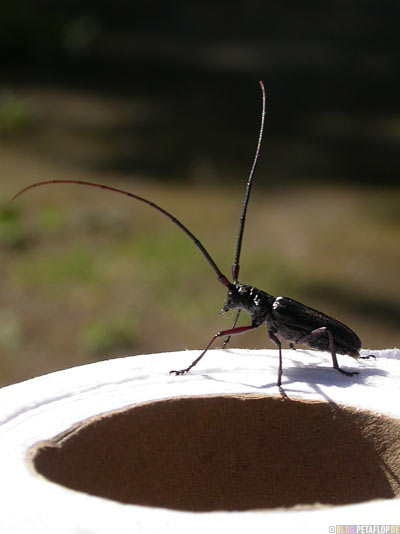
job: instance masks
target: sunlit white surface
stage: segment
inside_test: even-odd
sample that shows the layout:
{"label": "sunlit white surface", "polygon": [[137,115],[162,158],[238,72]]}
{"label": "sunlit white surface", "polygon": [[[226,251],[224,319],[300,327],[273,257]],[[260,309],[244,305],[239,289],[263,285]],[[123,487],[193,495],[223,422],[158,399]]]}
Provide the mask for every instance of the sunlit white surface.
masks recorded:
{"label": "sunlit white surface", "polygon": [[[235,393],[277,395],[277,354],[275,350],[211,350],[187,376],[170,376],[168,371],[186,367],[200,352],[194,351],[137,356],[105,361],[57,372],[0,389],[0,499],[2,511],[0,515],[0,533],[54,534],[106,534],[203,531],[208,528],[235,531],[259,530],[263,532],[329,532],[329,527],[334,525],[399,524],[399,500],[376,501],[355,505],[296,511],[292,510],[196,513],[122,504],[71,490],[50,482],[32,472],[26,461],[27,450],[37,442],[54,437],[78,422],[102,413],[143,402],[178,396]],[[289,397],[333,402],[362,408],[400,418],[400,349],[363,351],[363,355],[373,353],[378,358],[358,361],[339,355],[339,364],[348,370],[359,370],[359,376],[349,378],[332,369],[329,354],[311,351],[284,351],[283,387]],[[358,451],[355,442],[354,455]]]}

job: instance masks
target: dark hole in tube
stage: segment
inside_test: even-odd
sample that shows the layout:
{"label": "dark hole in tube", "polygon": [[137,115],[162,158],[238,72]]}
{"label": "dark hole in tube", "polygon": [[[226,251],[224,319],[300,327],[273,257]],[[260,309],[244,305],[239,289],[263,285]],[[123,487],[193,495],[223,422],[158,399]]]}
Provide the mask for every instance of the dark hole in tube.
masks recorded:
{"label": "dark hole in tube", "polygon": [[278,397],[238,395],[175,398],[137,405],[96,417],[80,424],[49,441],[39,443],[29,452],[29,459],[37,473],[52,481],[78,491],[125,503],[191,511],[242,510],[322,504],[333,505],[356,503],[378,498],[393,498],[400,495],[400,421],[374,413],[328,403],[287,400]]}

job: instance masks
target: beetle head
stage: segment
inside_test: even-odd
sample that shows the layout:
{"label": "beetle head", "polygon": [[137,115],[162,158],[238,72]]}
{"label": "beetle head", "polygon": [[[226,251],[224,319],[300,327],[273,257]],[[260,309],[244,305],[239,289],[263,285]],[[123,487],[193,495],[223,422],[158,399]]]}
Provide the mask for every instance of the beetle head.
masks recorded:
{"label": "beetle head", "polygon": [[223,307],[222,312],[226,312],[234,309],[241,308],[246,310],[248,307],[248,302],[251,298],[251,291],[252,287],[237,283],[235,284],[231,284],[228,288],[227,299]]}

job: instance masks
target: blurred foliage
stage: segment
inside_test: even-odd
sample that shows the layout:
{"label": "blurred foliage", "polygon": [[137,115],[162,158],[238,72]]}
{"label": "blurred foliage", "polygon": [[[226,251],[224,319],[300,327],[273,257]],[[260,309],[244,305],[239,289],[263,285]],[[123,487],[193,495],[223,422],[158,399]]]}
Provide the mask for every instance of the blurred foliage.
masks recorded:
{"label": "blurred foliage", "polygon": [[0,132],[2,135],[6,134],[17,133],[24,129],[28,126],[32,124],[33,119],[31,111],[25,102],[19,98],[10,90],[2,89],[4,90],[0,90]]}
{"label": "blurred foliage", "polygon": [[0,205],[0,243],[3,247],[19,249],[26,245],[27,241],[26,235],[22,227],[20,210],[7,204]]}
{"label": "blurred foliage", "polygon": [[[90,193],[80,186],[50,186],[18,200],[24,224],[30,228],[30,246],[18,251],[11,249],[1,265],[2,312],[0,330],[0,380],[5,383],[66,366],[122,355],[203,347],[215,332],[231,325],[233,313],[217,316],[225,298],[225,291],[193,243],[159,214],[128,199],[107,197],[109,205],[101,206],[102,192]],[[374,213],[373,206],[400,201],[397,190],[377,192],[338,186],[288,189],[283,193],[265,192],[256,187],[249,210],[241,263],[241,280],[278,295],[290,296],[336,317],[350,325],[370,348],[393,346],[398,342],[399,293],[397,289],[400,262],[397,228]],[[200,238],[223,271],[229,274],[242,198],[242,189],[165,187],[152,183],[137,182],[135,188],[124,182],[108,181],[114,185],[143,193],[175,214]],[[272,346],[263,327],[250,335],[235,337],[231,346],[262,347]],[[50,215],[50,223],[40,224],[44,213]],[[54,212],[48,208],[50,198],[54,203]],[[243,313],[242,324],[248,324],[248,317]],[[101,224],[97,219],[102,212],[105,218]],[[57,223],[60,212],[63,223]]]}
{"label": "blurred foliage", "polygon": [[105,203],[102,206],[86,207],[76,212],[76,225],[80,228],[84,227],[84,228],[91,233],[102,235],[106,234],[111,236],[115,236],[119,237],[126,236],[129,229],[129,220],[124,213],[122,213],[117,209],[109,208]]}
{"label": "blurred foliage", "polygon": [[87,53],[95,42],[100,38],[101,30],[98,18],[92,14],[90,15],[81,15],[66,24],[62,35],[65,48],[68,53],[74,56],[78,56]]}
{"label": "blurred foliage", "polygon": [[49,234],[60,234],[65,227],[65,215],[62,210],[54,206],[49,206],[40,210],[38,217],[38,227],[43,231]]}
{"label": "blurred foliage", "polygon": [[73,246],[63,251],[53,254],[45,255],[32,259],[28,262],[20,262],[15,268],[14,278],[22,285],[28,287],[40,287],[49,291],[62,291],[72,284],[95,283],[97,273],[94,254],[85,247],[81,246]]}
{"label": "blurred foliage", "polygon": [[377,222],[381,223],[392,228],[395,232],[399,232],[400,222],[400,204],[396,195],[390,195],[379,193],[378,192],[370,208],[370,215],[375,218]]}
{"label": "blurred foliage", "polygon": [[118,353],[122,354],[127,351],[132,351],[139,333],[140,323],[137,315],[133,314],[120,315],[98,318],[87,323],[82,328],[79,336],[85,351],[96,357]]}
{"label": "blurred foliage", "polygon": [[20,350],[23,344],[23,328],[16,313],[10,310],[0,310],[0,347],[3,351],[14,352]]}
{"label": "blurred foliage", "polygon": [[[16,0],[3,2],[0,24],[0,56],[4,76],[18,86],[68,88],[109,99],[119,99],[125,109],[119,118],[106,125],[88,124],[83,116],[77,122],[79,133],[87,126],[91,136],[107,146],[100,159],[85,153],[85,163],[90,170],[102,169],[167,179],[203,182],[208,179],[229,182],[244,177],[255,143],[260,108],[257,81],[263,79],[267,88],[268,106],[265,151],[268,157],[260,166],[270,178],[259,177],[269,188],[304,180],[396,185],[400,174],[399,143],[400,42],[398,38],[399,3],[351,0],[294,4],[288,0],[270,0],[265,2],[193,0],[168,5],[163,2],[85,1]],[[22,124],[30,117],[22,99],[14,97],[5,104],[3,123],[15,127]],[[49,116],[39,111],[38,129],[48,128]],[[48,156],[62,158],[55,151],[48,148]],[[68,118],[63,116],[63,127],[67,128]],[[51,113],[66,113],[64,107]]]}

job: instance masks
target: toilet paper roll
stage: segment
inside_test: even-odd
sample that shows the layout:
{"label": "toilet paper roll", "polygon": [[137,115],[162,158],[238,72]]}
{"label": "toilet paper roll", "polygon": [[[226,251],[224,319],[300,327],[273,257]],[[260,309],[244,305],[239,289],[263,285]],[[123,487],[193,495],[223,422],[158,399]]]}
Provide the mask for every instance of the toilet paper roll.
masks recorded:
{"label": "toilet paper roll", "polygon": [[194,351],[138,356],[100,362],[46,375],[0,390],[0,533],[122,533],[175,532],[223,528],[235,531],[247,529],[305,532],[337,532],[337,525],[396,525],[399,521],[397,496],[400,492],[400,406],[398,399],[400,376],[400,349],[373,351],[377,358],[358,362],[342,357],[341,364],[347,369],[360,371],[357,377],[348,378],[332,369],[328,354],[309,351],[284,351],[284,389],[289,399],[283,399],[276,388],[277,354],[272,350],[238,350],[212,350],[188,376],[171,377],[168,370],[186,367],[199,352]]}

